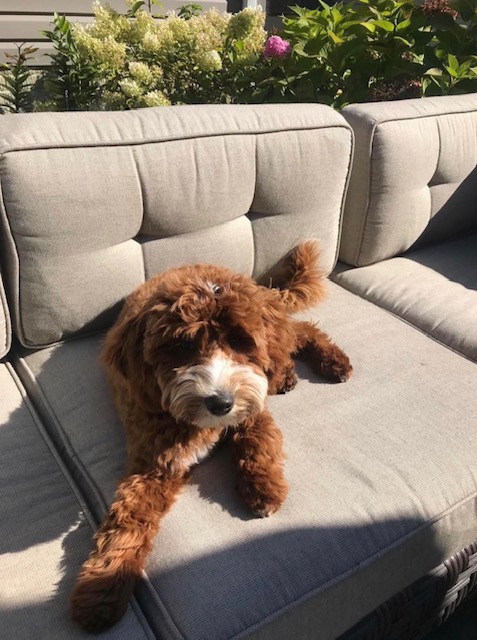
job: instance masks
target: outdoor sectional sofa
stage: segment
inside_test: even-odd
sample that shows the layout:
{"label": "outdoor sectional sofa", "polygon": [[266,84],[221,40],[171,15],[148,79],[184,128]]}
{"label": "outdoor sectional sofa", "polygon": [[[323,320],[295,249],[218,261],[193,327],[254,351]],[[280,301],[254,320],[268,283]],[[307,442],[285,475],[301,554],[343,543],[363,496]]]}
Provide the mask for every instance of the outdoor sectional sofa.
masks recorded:
{"label": "outdoor sectional sofa", "polygon": [[234,478],[226,447],[196,468],[188,486],[165,519],[143,578],[124,618],[101,638],[124,640],[169,640],[418,638],[442,620],[475,585],[477,561],[477,148],[477,95],[349,106],[340,113],[321,105],[185,106],[116,113],[29,114],[0,117],[2,317],[0,328],[0,639],[5,640],[66,640],[87,637],[69,620],[68,597],[74,580],[91,547],[92,534],[110,502],[124,467],[124,437],[98,359],[101,342],[126,295],[146,278],[171,266],[199,261],[223,264],[269,282],[284,256],[303,238],[317,237],[322,247],[322,266],[330,276],[328,300],[305,316],[316,320],[351,357],[355,373],[346,384],[329,384],[299,363],[300,384],[290,393],[269,398],[269,404],[284,434],[290,495],[280,512],[268,519],[252,519],[234,491]]}

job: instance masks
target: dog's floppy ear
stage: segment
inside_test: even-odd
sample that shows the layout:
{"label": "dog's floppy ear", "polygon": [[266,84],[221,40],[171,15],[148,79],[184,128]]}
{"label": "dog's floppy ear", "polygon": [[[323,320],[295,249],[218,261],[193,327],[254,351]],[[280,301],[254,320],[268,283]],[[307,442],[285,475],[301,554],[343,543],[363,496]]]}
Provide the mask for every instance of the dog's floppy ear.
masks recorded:
{"label": "dog's floppy ear", "polygon": [[123,377],[130,380],[137,376],[137,369],[143,364],[143,357],[142,350],[144,327],[144,319],[142,313],[131,314],[125,306],[115,325],[111,328],[106,337],[101,355],[101,361],[106,370],[112,373],[118,373]]}
{"label": "dog's floppy ear", "polygon": [[165,321],[167,311],[170,306],[157,300],[154,305],[148,312],[143,327],[144,334],[143,351],[144,358],[146,363],[153,364],[157,358],[157,354],[166,332],[170,328]]}

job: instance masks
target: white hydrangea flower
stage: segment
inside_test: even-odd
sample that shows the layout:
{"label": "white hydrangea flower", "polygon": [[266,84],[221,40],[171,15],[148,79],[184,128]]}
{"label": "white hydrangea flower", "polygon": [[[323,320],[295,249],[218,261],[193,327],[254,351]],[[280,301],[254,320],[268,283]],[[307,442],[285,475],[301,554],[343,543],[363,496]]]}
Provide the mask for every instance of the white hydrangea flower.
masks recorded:
{"label": "white hydrangea flower", "polygon": [[83,28],[79,27],[74,29],[75,42],[80,52],[88,59],[102,68],[112,71],[120,70],[124,66],[126,57],[126,47],[125,43],[117,42],[112,36],[108,36],[105,40],[91,36],[91,34]]}
{"label": "white hydrangea flower", "polygon": [[151,91],[146,93],[143,97],[144,104],[148,107],[165,106],[169,106],[171,103],[163,93],[159,91]]}
{"label": "white hydrangea flower", "polygon": [[198,66],[201,71],[219,71],[222,67],[222,62],[221,58],[219,54],[216,50],[210,50],[202,53],[198,58]]}
{"label": "white hydrangea flower", "polygon": [[154,76],[151,70],[146,63],[143,62],[131,61],[128,66],[130,76],[139,83],[143,85],[150,85],[154,80]]}
{"label": "white hydrangea flower", "polygon": [[148,31],[144,36],[142,43],[142,47],[145,52],[151,54],[155,54],[159,52],[162,45],[161,40],[158,34],[154,31]]}
{"label": "white hydrangea flower", "polygon": [[226,34],[229,38],[243,41],[244,47],[241,58],[250,58],[261,53],[263,50],[267,36],[264,26],[265,22],[265,13],[260,10],[247,8],[233,15],[232,15],[229,21]]}
{"label": "white hydrangea flower", "polygon": [[118,82],[120,88],[124,95],[128,97],[137,98],[141,96],[143,92],[140,86],[134,79],[130,78],[124,78]]}

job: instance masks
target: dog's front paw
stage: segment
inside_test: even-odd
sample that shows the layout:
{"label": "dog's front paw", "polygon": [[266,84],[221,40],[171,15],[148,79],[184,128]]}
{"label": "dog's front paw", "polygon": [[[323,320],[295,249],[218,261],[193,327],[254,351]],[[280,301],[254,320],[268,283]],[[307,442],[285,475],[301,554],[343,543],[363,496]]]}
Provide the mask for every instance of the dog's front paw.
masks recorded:
{"label": "dog's front paw", "polygon": [[76,583],[71,595],[70,601],[72,618],[79,627],[90,633],[99,633],[108,629],[121,619],[127,608],[129,599],[134,586],[134,580],[127,575],[121,576],[115,575],[81,575]]}
{"label": "dog's front paw", "polygon": [[269,386],[268,391],[269,395],[284,394],[294,389],[298,381],[295,369],[295,364],[291,362],[281,370],[277,372],[275,372],[269,381]]}
{"label": "dog's front paw", "polygon": [[336,348],[331,357],[324,359],[321,363],[320,367],[322,375],[329,380],[333,382],[346,382],[350,377],[353,371],[353,368],[349,359],[345,353]]}
{"label": "dog's front paw", "polygon": [[277,391],[278,394],[284,394],[294,389],[298,382],[298,378],[296,374],[294,369],[287,372],[283,381]]}
{"label": "dog's front paw", "polygon": [[242,479],[237,488],[242,499],[254,515],[263,518],[272,515],[278,511],[285,500],[288,493],[288,487],[282,473],[277,473],[275,478],[259,476],[254,476],[247,479]]}
{"label": "dog's front paw", "polygon": [[280,508],[283,502],[275,501],[270,502],[265,499],[264,500],[258,501],[251,510],[254,515],[260,518],[265,518],[270,516],[277,512]]}

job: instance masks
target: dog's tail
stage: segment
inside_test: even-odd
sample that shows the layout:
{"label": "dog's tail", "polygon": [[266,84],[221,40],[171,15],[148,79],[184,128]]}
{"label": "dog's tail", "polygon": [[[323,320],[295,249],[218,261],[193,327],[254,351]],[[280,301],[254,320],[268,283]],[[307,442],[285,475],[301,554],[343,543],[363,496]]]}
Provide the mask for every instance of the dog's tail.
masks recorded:
{"label": "dog's tail", "polygon": [[288,278],[286,287],[280,290],[282,300],[289,311],[294,312],[302,311],[315,305],[322,300],[325,295],[326,290],[325,275],[319,268],[320,249],[317,242],[313,240],[307,240],[295,247],[287,258],[287,265]]}

